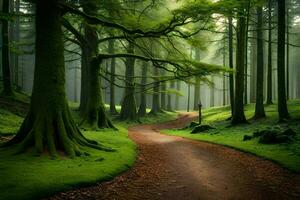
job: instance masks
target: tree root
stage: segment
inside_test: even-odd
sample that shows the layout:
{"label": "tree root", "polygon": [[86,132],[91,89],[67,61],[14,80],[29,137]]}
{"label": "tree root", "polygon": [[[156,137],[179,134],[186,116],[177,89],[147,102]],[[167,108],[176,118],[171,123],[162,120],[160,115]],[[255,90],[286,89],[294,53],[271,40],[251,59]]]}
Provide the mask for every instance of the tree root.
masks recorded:
{"label": "tree root", "polygon": [[95,141],[90,140],[85,138],[75,124],[71,118],[68,110],[60,112],[56,114],[47,114],[43,113],[38,115],[34,117],[31,112],[29,112],[18,133],[12,140],[3,145],[6,147],[15,145],[18,153],[24,153],[28,148],[34,147],[35,152],[39,155],[46,151],[53,157],[57,157],[57,152],[61,151],[72,158],[76,156],[88,155],[88,153],[84,151],[84,147],[87,147],[100,150],[109,152],[114,151],[113,149],[99,144]]}

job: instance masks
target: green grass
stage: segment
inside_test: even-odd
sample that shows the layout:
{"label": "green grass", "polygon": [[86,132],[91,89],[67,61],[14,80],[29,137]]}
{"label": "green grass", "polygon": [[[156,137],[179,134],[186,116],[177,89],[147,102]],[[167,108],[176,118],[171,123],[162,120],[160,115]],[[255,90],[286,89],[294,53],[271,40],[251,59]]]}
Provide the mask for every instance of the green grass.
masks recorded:
{"label": "green grass", "polygon": [[[195,140],[205,141],[223,145],[231,147],[254,154],[273,161],[295,172],[300,172],[300,104],[300,100],[289,101],[289,109],[292,119],[291,121],[286,124],[277,124],[277,105],[265,106],[266,110],[267,118],[262,120],[257,121],[249,120],[251,124],[246,124],[238,126],[229,126],[231,121],[226,121],[230,116],[230,112],[228,107],[224,107],[205,109],[203,112],[203,124],[209,124],[217,128],[216,129],[200,134],[190,134],[191,130],[190,129],[182,130],[167,130],[163,132],[167,134],[179,136]],[[279,144],[260,144],[256,138],[249,141],[243,141],[244,135],[251,135],[254,131],[268,128],[279,125],[287,125],[296,131],[297,133],[295,140],[291,143]],[[254,113],[254,105],[247,105],[245,109],[247,118],[250,119]]]}
{"label": "green grass", "polygon": [[[115,149],[115,152],[107,152],[91,149],[85,149],[91,156],[80,157],[73,159],[69,159],[63,156],[56,159],[50,159],[48,155],[36,156],[30,151],[25,154],[13,155],[8,151],[0,151],[0,200],[38,199],[50,196],[56,193],[78,187],[84,186],[111,179],[122,172],[126,171],[134,164],[136,156],[136,146],[128,137],[127,128],[139,122],[124,122],[114,121],[115,126],[118,128],[118,132],[111,129],[105,129],[98,131],[82,131],[87,138],[95,140],[104,145]],[[1,137],[7,134],[15,134],[19,128],[23,120],[22,116],[16,115],[2,107],[0,110],[0,143]],[[143,123],[155,123],[170,120],[176,118],[177,113],[166,113],[155,116],[150,116],[140,119]],[[75,121],[79,122],[77,108],[78,104],[74,103],[70,103],[70,105]]]}
{"label": "green grass", "polygon": [[19,116],[14,114],[6,109],[0,108],[0,136],[2,136],[14,134],[17,132],[23,120],[23,118]]}
{"label": "green grass", "polygon": [[119,131],[117,132],[110,130],[104,130],[100,132],[83,132],[87,138],[95,140],[106,146],[114,148],[117,152],[106,152],[90,149],[86,149],[90,156],[69,159],[62,157],[52,160],[48,155],[38,156],[33,156],[32,151],[25,154],[11,156],[8,152],[1,152],[0,169],[0,199],[6,200],[11,199],[17,200],[20,199],[38,199],[52,195],[58,192],[81,186],[92,184],[100,181],[112,179],[115,176],[131,167],[135,160],[136,155],[135,144],[128,138],[126,128],[118,127]]}

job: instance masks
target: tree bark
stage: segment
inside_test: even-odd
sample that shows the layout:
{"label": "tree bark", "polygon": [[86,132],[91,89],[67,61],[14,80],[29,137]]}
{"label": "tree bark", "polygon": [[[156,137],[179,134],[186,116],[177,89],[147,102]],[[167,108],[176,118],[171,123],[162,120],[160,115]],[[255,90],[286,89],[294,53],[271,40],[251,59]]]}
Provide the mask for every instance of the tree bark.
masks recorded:
{"label": "tree bark", "polygon": [[[110,113],[114,115],[115,114],[117,114],[117,112],[115,104],[115,75],[116,59],[114,58],[111,59],[110,70]],[[114,40],[110,40],[108,46],[109,52],[110,54],[114,54]]]}
{"label": "tree bark", "polygon": [[287,105],[286,95],[285,68],[285,37],[286,31],[285,33],[286,25],[285,15],[286,9],[285,0],[281,0],[279,1],[278,2],[278,31],[277,62],[277,71],[278,69],[277,75],[278,79],[277,77],[278,85],[277,83],[278,91],[278,105],[279,121],[281,121],[289,118],[289,115]]}
{"label": "tree bark", "polygon": [[33,92],[32,92],[30,109],[19,131],[15,137],[3,146],[8,146],[16,144],[16,148],[18,153],[22,152],[33,147],[38,155],[46,151],[52,156],[56,156],[58,150],[71,157],[78,156],[86,154],[83,147],[88,147],[105,150],[111,150],[99,145],[95,142],[85,138],[75,124],[69,110],[65,90],[65,77],[64,54],[64,49],[62,37],[61,22],[60,20],[62,13],[59,7],[59,0],[51,0],[47,1],[37,1],[36,18],[36,57]]}
{"label": "tree bark", "polygon": [[[137,120],[138,117],[137,112],[135,95],[134,76],[134,71],[135,59],[133,58],[127,58],[125,63],[126,67],[125,77],[126,81],[126,86],[120,114],[120,119],[123,120]],[[133,54],[134,52],[134,45],[131,43],[129,43],[127,52]]]}
{"label": "tree bark", "polygon": [[286,43],[286,61],[286,93],[287,93],[286,97],[288,101],[290,98],[290,47],[289,42],[290,44],[289,26],[290,25],[289,20],[289,9],[287,5],[286,12]]}
{"label": "tree bark", "polygon": [[[173,111],[172,102],[172,94],[169,93],[168,96],[167,110],[169,111]],[[170,88],[173,89],[175,88],[175,83],[176,82],[172,81],[170,83]]]}
{"label": "tree bark", "polygon": [[[180,97],[177,93],[176,95],[175,102],[175,109],[178,110],[179,110]],[[178,80],[176,84],[176,88],[178,92],[180,91],[181,87],[181,82]]]}
{"label": "tree bark", "polygon": [[[194,95],[194,110],[197,111],[199,110],[200,96],[200,79],[199,77],[195,77],[195,85],[194,90],[195,88]],[[201,57],[200,56],[200,51],[201,50],[197,49],[195,51],[195,59],[196,61],[200,61]]]}
{"label": "tree bark", "polygon": [[235,92],[234,109],[232,119],[232,124],[237,124],[244,123],[246,122],[246,118],[244,112],[244,104],[243,100],[244,96],[244,75],[245,57],[246,27],[246,19],[242,16],[237,19],[237,39],[236,60],[236,73]]}
{"label": "tree bark", "polygon": [[[229,65],[230,69],[232,69],[234,68],[233,63],[233,30],[232,17],[229,17]],[[231,114],[233,117],[234,109],[234,77],[233,73],[230,73],[229,76],[229,86],[230,98]]]}
{"label": "tree bark", "polygon": [[143,62],[142,71],[141,88],[140,98],[141,100],[138,112],[139,117],[144,117],[146,115],[147,103],[146,93],[145,89],[146,91],[147,78],[148,62]]}
{"label": "tree bark", "polygon": [[[98,35],[96,31],[92,26],[88,20],[87,21],[85,27],[85,36],[87,43],[87,48],[85,53],[87,65],[88,67],[86,71],[87,72],[86,77],[87,79],[82,81],[87,81],[86,85],[87,89],[86,93],[87,97],[85,107],[83,111],[83,116],[82,114],[83,119],[80,125],[86,125],[90,128],[94,129],[103,128],[114,128],[112,123],[106,114],[105,105],[103,100],[100,75],[100,64],[95,57],[98,55]],[[88,1],[83,4],[83,10],[88,14],[94,16],[98,9],[96,4],[92,1]]]}
{"label": "tree bark", "polygon": [[154,76],[156,76],[156,78],[154,80],[153,95],[152,108],[150,112],[150,114],[154,114],[155,115],[160,112],[162,112],[160,105],[159,96],[160,90],[159,92],[160,88],[160,85],[158,75],[159,77],[159,72],[157,67],[155,67],[153,68],[154,72]]}
{"label": "tree bark", "polygon": [[[159,85],[161,85],[161,89],[160,93],[161,99],[161,108],[162,110],[166,110],[167,109],[166,102],[166,95],[167,97],[166,93],[167,87],[165,82],[163,82]],[[161,72],[161,76],[164,76],[165,74],[165,70],[162,69]]]}
{"label": "tree bark", "polygon": [[266,117],[264,107],[264,91],[263,93],[264,85],[264,63],[263,36],[263,30],[262,32],[263,24],[263,11],[262,7],[257,7],[257,56],[257,82],[256,87],[257,85],[256,92],[256,102],[254,118],[257,119]]}
{"label": "tree bark", "polygon": [[273,104],[272,97],[272,67],[273,69],[272,62],[272,26],[272,0],[268,0],[268,36],[268,41],[269,39],[268,46],[268,66],[267,83],[267,102],[266,102],[268,105]]}
{"label": "tree bark", "polygon": [[[9,53],[9,23],[7,19],[3,19],[2,22],[2,44],[3,42],[2,49],[2,63],[3,83],[3,88],[2,95],[5,96],[13,96],[13,88],[11,79],[11,75]],[[9,0],[4,0],[3,3],[2,7],[3,13],[9,14]]]}

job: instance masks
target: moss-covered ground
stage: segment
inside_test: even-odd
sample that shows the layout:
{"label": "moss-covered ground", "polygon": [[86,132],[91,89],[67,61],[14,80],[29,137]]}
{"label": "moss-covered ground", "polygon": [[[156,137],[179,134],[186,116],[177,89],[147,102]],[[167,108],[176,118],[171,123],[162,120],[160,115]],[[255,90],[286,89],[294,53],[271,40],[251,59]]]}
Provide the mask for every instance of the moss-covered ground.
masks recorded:
{"label": "moss-covered ground", "polygon": [[[264,158],[269,159],[291,170],[300,173],[300,100],[290,100],[288,105],[291,116],[291,120],[286,123],[278,123],[277,116],[277,105],[273,105],[265,106],[267,118],[265,119],[255,121],[251,119],[254,113],[254,105],[247,105],[245,109],[246,116],[250,123],[237,126],[230,126],[230,121],[226,120],[230,117],[230,112],[229,107],[218,107],[206,109],[203,110],[203,124],[209,124],[215,127],[217,129],[206,132],[197,134],[191,134],[191,129],[179,130],[165,130],[164,133],[183,137],[195,140],[205,141],[219,144],[231,147],[257,155]],[[253,131],[260,130],[269,129],[275,126],[288,126],[298,133],[292,142],[279,144],[262,144],[258,142],[258,139],[254,139],[247,141],[243,141],[244,135],[252,135]]]}
{"label": "moss-covered ground", "polygon": [[[123,122],[113,121],[119,131],[109,129],[105,129],[97,131],[82,131],[87,138],[95,140],[104,145],[112,148],[116,150],[115,152],[107,152],[90,149],[86,150],[91,156],[78,157],[74,159],[68,159],[62,155],[55,159],[51,159],[47,154],[40,156],[34,156],[34,153],[29,150],[26,154],[13,155],[8,151],[0,150],[0,200],[37,199],[53,195],[58,192],[111,179],[122,172],[126,171],[134,164],[136,156],[136,145],[128,138],[127,127],[136,123]],[[0,143],[16,134],[23,120],[25,114],[17,112],[9,107],[2,103],[0,106]],[[140,119],[143,123],[151,123],[173,119],[176,117],[176,113],[167,113],[156,116],[150,116]],[[73,111],[74,119],[78,120],[76,108],[77,104],[71,103],[70,107]]]}

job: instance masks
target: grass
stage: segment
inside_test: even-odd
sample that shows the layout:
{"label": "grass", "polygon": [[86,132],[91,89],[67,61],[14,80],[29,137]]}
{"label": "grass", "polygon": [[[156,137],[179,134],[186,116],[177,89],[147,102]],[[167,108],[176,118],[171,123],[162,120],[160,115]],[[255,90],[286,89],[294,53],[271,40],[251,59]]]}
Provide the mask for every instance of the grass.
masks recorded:
{"label": "grass", "polygon": [[[80,157],[73,159],[68,159],[63,156],[55,159],[50,159],[48,155],[36,156],[30,151],[24,154],[16,155],[12,155],[9,151],[0,151],[0,200],[38,199],[47,197],[59,192],[79,187],[84,186],[111,179],[117,175],[129,169],[134,164],[136,156],[136,145],[128,138],[127,127],[138,123],[113,121],[119,131],[108,129],[104,129],[100,131],[82,131],[86,138],[95,140],[104,145],[115,149],[115,152],[105,152],[92,149],[85,149],[91,156]],[[1,106],[0,111],[0,137],[8,134],[15,134],[23,121],[23,116],[16,115]],[[176,113],[165,113],[154,116],[150,116],[141,119],[142,122],[149,123],[155,123],[176,118]],[[79,120],[78,115],[75,111],[78,105],[72,102],[70,106],[73,111],[75,120]]]}
{"label": "grass", "polygon": [[[267,117],[268,118],[256,121],[249,120],[250,124],[246,124],[237,126],[229,126],[231,121],[226,121],[230,116],[230,112],[229,107],[222,107],[206,109],[203,112],[203,124],[209,124],[217,128],[216,129],[200,134],[190,134],[191,130],[190,129],[180,130],[167,130],[163,132],[167,134],[179,136],[195,140],[205,141],[223,145],[238,149],[243,151],[248,152],[273,161],[290,170],[296,172],[300,173],[300,100],[291,100],[289,103],[289,109],[292,119],[292,120],[285,124],[277,124],[277,106],[275,105],[265,106]],[[253,139],[249,141],[243,141],[244,135],[252,135],[253,131],[267,129],[273,126],[278,126],[287,125],[297,132],[296,138],[293,142],[281,144],[262,144],[258,142],[258,139]],[[246,117],[249,119],[254,115],[254,105],[247,105],[245,109]]]}

